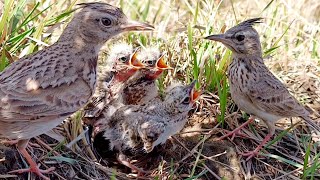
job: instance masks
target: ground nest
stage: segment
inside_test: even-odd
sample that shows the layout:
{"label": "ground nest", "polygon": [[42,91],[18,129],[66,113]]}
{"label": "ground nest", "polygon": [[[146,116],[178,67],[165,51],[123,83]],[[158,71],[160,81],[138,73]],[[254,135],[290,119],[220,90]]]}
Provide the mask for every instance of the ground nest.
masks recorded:
{"label": "ground nest", "polygon": [[[246,121],[247,115],[242,113],[230,100],[223,125],[216,120],[220,113],[219,100],[215,93],[205,92],[193,112],[190,112],[190,118],[184,130],[177,135],[168,140],[166,144],[156,147],[152,153],[129,158],[133,164],[149,172],[138,179],[185,179],[189,178],[194,179],[242,179],[248,178],[255,179],[301,179],[305,162],[308,168],[319,161],[316,157],[319,152],[318,139],[316,135],[310,136],[313,130],[297,118],[283,120],[278,123],[275,137],[276,141],[264,149],[259,156],[247,161],[238,153],[254,149],[260,143],[267,133],[267,128],[262,122],[257,121],[242,131],[245,137],[236,137],[232,142],[230,139],[218,140],[228,130],[232,130]],[[67,120],[54,130],[33,139],[27,149],[36,161],[41,164],[41,168],[56,167],[55,172],[49,175],[51,179],[126,179],[137,178],[137,174],[129,169],[119,164],[112,154],[103,154],[104,143],[102,139],[98,146],[93,147],[89,136],[90,128],[82,126],[80,115],[76,114],[75,116]],[[319,81],[319,70],[307,65],[304,72],[287,71],[291,73],[279,75],[300,101],[302,99],[310,111],[320,112]],[[30,176],[35,179],[39,178],[32,174],[12,175],[8,171],[27,167],[27,164],[14,146],[8,146],[0,145],[0,178],[13,179],[26,179]],[[316,112],[311,117],[319,124],[320,118]],[[318,168],[312,172],[316,175],[320,173]],[[307,155],[309,160],[304,162]],[[291,129],[285,133],[284,129]]]}

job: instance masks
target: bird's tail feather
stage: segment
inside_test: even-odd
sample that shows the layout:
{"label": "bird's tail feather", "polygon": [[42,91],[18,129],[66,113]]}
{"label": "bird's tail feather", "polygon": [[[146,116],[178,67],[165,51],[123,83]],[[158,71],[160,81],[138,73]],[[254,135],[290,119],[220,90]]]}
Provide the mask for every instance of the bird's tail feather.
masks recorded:
{"label": "bird's tail feather", "polygon": [[306,117],[302,117],[311,127],[312,125],[312,129],[313,127],[317,132],[318,135],[320,133],[320,129],[319,125],[316,124],[314,120],[313,120],[308,116],[304,116]]}

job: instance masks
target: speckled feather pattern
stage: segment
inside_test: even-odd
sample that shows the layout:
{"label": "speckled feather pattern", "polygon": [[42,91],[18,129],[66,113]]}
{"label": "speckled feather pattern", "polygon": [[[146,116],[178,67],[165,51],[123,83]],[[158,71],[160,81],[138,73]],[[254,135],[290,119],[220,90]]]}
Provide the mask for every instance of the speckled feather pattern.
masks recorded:
{"label": "speckled feather pattern", "polygon": [[252,27],[255,23],[260,23],[261,18],[256,18],[245,21],[234,27],[226,31],[226,32],[223,36],[223,40],[219,40],[229,48],[233,51],[232,60],[228,70],[228,76],[230,84],[230,90],[232,98],[239,107],[241,109],[250,114],[258,117],[265,121],[269,128],[269,130],[273,135],[274,131],[275,122],[282,118],[289,117],[301,117],[318,130],[320,129],[313,123],[309,117],[309,113],[289,92],[282,82],[273,75],[264,63],[262,56],[261,43],[260,45],[259,35],[256,30]]}
{"label": "speckled feather pattern", "polygon": [[[149,73],[154,73],[152,72],[156,69],[148,69],[143,70],[140,70],[135,77],[128,82],[123,92],[124,92],[123,97],[123,103],[128,105],[130,104],[134,105],[143,104],[148,102],[152,99],[158,96],[158,88],[156,83],[156,79],[149,79],[145,77]],[[148,68],[154,68],[156,65],[157,60],[158,60],[161,55],[160,50],[154,47],[149,47],[151,48],[146,48],[141,50],[138,55],[138,59],[145,63]]]}
{"label": "speckled feather pattern", "polygon": [[[80,5],[79,12],[75,14],[72,20],[65,29],[57,42],[50,46],[33,54],[24,57],[13,63],[0,74],[0,136],[11,139],[23,139],[27,140],[32,137],[42,134],[58,125],[67,117],[84,106],[87,103],[94,92],[96,83],[96,71],[98,51],[107,40],[124,31],[119,27],[128,22],[127,18],[120,9],[104,3],[85,3]],[[99,21],[103,17],[108,17],[111,21],[113,25],[107,28]]]}
{"label": "speckled feather pattern", "polygon": [[141,152],[141,149],[136,149],[143,147],[144,152],[150,152],[156,145],[164,143],[170,136],[175,134],[183,128],[187,120],[187,116],[192,107],[192,104],[182,104],[183,99],[190,96],[190,91],[188,86],[176,86],[169,91],[163,101],[158,98],[154,99],[148,103],[141,105],[126,105],[117,110],[110,119],[104,129],[104,137],[110,141],[110,147],[113,149],[121,152],[128,149],[132,149],[134,151]]}
{"label": "speckled feather pattern", "polygon": [[[242,104],[239,102],[237,103],[237,98],[241,97],[252,104],[257,110],[256,110],[252,110],[250,106],[239,107],[247,112],[247,113],[251,114],[260,115],[255,113],[258,110],[271,113],[279,118],[286,117],[295,117],[300,116],[304,117],[309,115],[309,112],[305,110],[289,92],[286,88],[267,68],[263,62],[262,59],[258,60],[253,60],[245,59],[234,57],[228,71],[230,84],[231,94],[233,98],[237,104]],[[269,119],[272,121],[276,121],[279,119]]]}
{"label": "speckled feather pattern", "polygon": [[0,104],[1,109],[0,120],[0,132],[2,136],[12,139],[26,139],[41,134],[59,124],[65,118],[82,107],[89,99],[93,92],[95,84],[97,54],[85,53],[86,59],[81,59],[78,61],[73,61],[78,58],[70,51],[74,50],[71,45],[57,43],[44,50],[40,51],[35,54],[28,56],[17,61],[0,74],[0,95],[1,99]]}

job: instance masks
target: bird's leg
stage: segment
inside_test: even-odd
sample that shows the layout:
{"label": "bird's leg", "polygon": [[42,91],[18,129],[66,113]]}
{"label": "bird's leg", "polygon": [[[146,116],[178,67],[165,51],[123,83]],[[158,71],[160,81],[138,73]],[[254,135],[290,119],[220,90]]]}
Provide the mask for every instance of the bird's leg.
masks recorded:
{"label": "bird's leg", "polygon": [[262,148],[271,138],[274,135],[275,131],[275,125],[273,121],[265,121],[265,122],[268,127],[269,132],[268,133],[261,143],[258,145],[254,151],[250,151],[245,153],[239,153],[243,156],[248,156],[246,160],[247,161],[253,157],[257,155],[258,155],[259,152]]}
{"label": "bird's leg", "polygon": [[259,154],[259,152],[266,143],[270,140],[273,135],[272,133],[268,133],[261,143],[258,145],[254,151],[250,151],[245,153],[239,153],[243,156],[248,156],[246,160],[247,161],[253,157]]}
{"label": "bird's leg", "polygon": [[138,175],[139,176],[140,176],[147,173],[147,172],[140,168],[139,168],[136,166],[130,163],[130,162],[125,155],[120,153],[118,156],[118,158],[117,158],[120,163],[126,166],[135,171],[137,171]]}
{"label": "bird's leg", "polygon": [[237,128],[223,136],[218,139],[219,140],[221,140],[227,137],[232,136],[231,139],[232,142],[233,140],[236,135],[244,136],[246,135],[243,135],[240,131],[241,129],[251,123],[255,118],[254,116],[250,116],[248,120],[243,124]]}
{"label": "bird's leg", "polygon": [[48,173],[54,170],[56,168],[52,167],[46,170],[44,170],[40,169],[38,165],[33,161],[31,156],[30,155],[26,150],[26,146],[27,146],[29,140],[19,140],[17,144],[19,152],[20,152],[27,161],[30,166],[29,168],[16,170],[8,172],[11,173],[17,173],[32,172],[39,176],[40,177],[46,180],[50,180],[51,179],[43,175],[43,173]]}

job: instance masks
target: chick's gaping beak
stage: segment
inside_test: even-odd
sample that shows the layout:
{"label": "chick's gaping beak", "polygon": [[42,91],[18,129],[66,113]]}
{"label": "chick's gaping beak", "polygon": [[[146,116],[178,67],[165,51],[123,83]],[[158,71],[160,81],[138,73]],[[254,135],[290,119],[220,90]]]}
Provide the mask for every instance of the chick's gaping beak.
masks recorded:
{"label": "chick's gaping beak", "polygon": [[124,24],[121,26],[122,30],[127,31],[150,31],[154,30],[154,27],[151,25],[146,23],[135,21],[130,20],[125,24]]}
{"label": "chick's gaping beak", "polygon": [[201,94],[201,91],[199,91],[195,90],[195,85],[197,81],[198,80],[194,80],[188,87],[190,90],[190,95],[191,101],[189,102],[193,103],[198,99]]}
{"label": "chick's gaping beak", "polygon": [[201,93],[201,91],[196,91],[198,90],[193,89],[191,97],[191,101],[194,102],[200,97]]}
{"label": "chick's gaping beak", "polygon": [[131,57],[130,61],[130,65],[135,69],[137,70],[143,68],[145,68],[145,66],[142,62],[137,59],[137,51],[135,51]]}
{"label": "chick's gaping beak", "polygon": [[159,69],[163,70],[168,69],[173,69],[173,68],[166,64],[164,60],[164,55],[160,55],[162,56],[157,60],[156,68]]}

